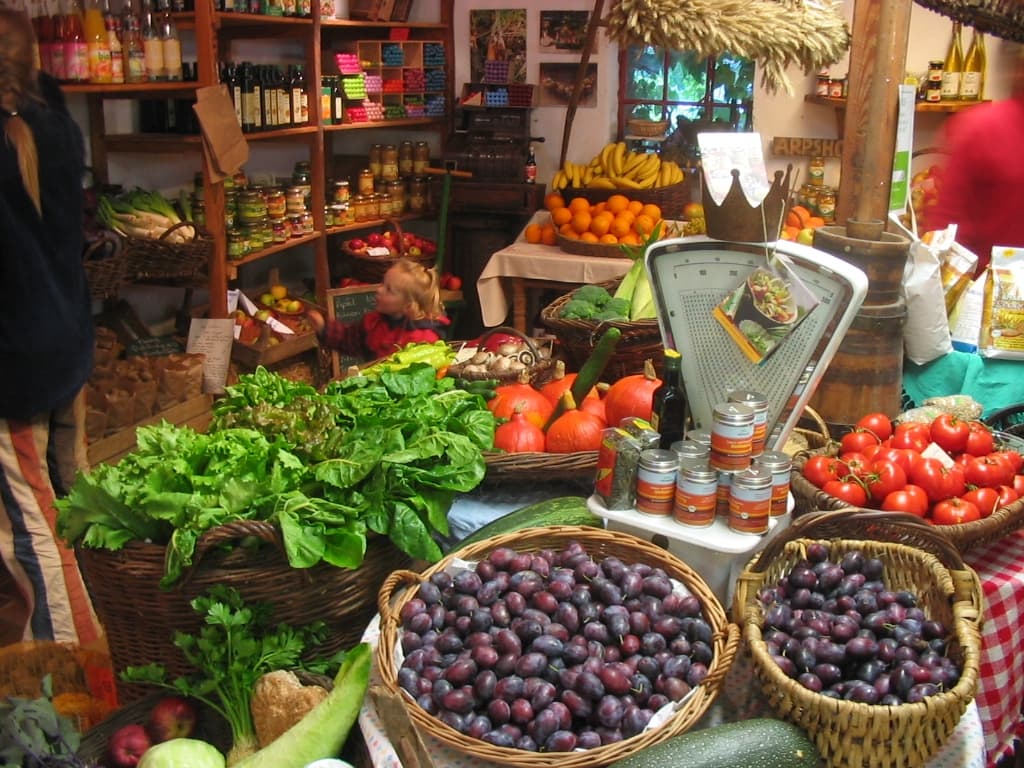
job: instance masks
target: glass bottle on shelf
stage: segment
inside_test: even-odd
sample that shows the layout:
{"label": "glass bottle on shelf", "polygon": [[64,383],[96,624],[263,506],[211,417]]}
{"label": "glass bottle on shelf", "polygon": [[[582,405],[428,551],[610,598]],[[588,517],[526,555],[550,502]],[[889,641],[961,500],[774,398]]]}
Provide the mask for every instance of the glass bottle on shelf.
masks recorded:
{"label": "glass bottle on shelf", "polygon": [[682,440],[688,425],[688,401],[681,371],[681,355],[675,349],[664,349],[664,368],[662,384],[654,391],[652,398],[652,408],[651,425],[660,435],[659,444],[660,448],[669,449],[673,443]]}
{"label": "glass bottle on shelf", "polygon": [[303,65],[299,64],[293,66],[291,84],[292,100],[293,124],[297,126],[303,126],[307,124],[309,119],[308,106],[308,96],[306,90],[306,78]]}
{"label": "glass bottle on shelf", "polygon": [[66,19],[65,34],[63,41],[64,61],[66,69],[66,80],[72,82],[87,82],[89,78],[89,57],[88,46],[84,31],[83,16],[80,0],[70,0]]}
{"label": "glass bottle on shelf", "polygon": [[120,18],[112,12],[109,0],[102,0],[101,4],[103,12],[104,24],[111,55],[111,82],[117,84],[123,84],[125,80],[125,73],[123,43],[123,32]]}
{"label": "glass bottle on shelf", "polygon": [[83,28],[87,45],[88,66],[90,83],[107,84],[112,82],[111,54],[106,32],[103,15],[99,0],[88,0],[83,17]]}
{"label": "glass bottle on shelf", "polygon": [[292,105],[290,84],[284,70],[279,66],[275,66],[275,87],[277,92],[278,110],[278,114],[280,126],[284,128],[290,127],[293,123]]}
{"label": "glass bottle on shelf", "polygon": [[53,54],[56,38],[56,15],[51,13],[45,2],[41,1],[37,5],[33,19],[33,24],[36,35],[39,54],[39,63],[40,69],[57,78],[61,79],[54,70]]}
{"label": "glass bottle on shelf", "polygon": [[334,76],[332,84],[332,117],[335,124],[339,124],[343,123],[345,118],[344,99],[344,95],[340,76]]}
{"label": "glass bottle on shelf", "polygon": [[537,167],[534,148],[531,144],[529,147],[527,159],[524,168],[524,181],[527,183],[536,183]]}
{"label": "glass bottle on shelf", "polygon": [[149,81],[159,81],[166,80],[166,70],[164,62],[164,49],[153,8],[147,4],[144,11],[142,21],[142,30],[143,44],[146,67],[146,76]]}
{"label": "glass bottle on shelf", "polygon": [[962,26],[960,22],[954,22],[952,36],[946,56],[944,60],[941,93],[941,100],[955,100],[959,98],[960,90],[960,85],[964,62],[962,42]]}
{"label": "glass bottle on shelf", "polygon": [[243,62],[239,65],[238,74],[240,82],[240,95],[242,128],[243,132],[252,132],[256,130],[256,111],[257,113],[253,67],[249,62]]}
{"label": "glass bottle on shelf", "polygon": [[122,12],[122,39],[125,81],[129,83],[141,83],[147,81],[146,63],[141,21],[137,0],[125,0]]}
{"label": "glass bottle on shelf", "polygon": [[53,41],[50,53],[51,74],[60,81],[68,80],[67,73],[65,41],[68,33],[69,18],[67,12],[67,6],[64,0],[59,0],[54,19]]}
{"label": "glass bottle on shelf", "polygon": [[171,13],[171,8],[169,0],[160,0],[160,18],[159,31],[163,52],[164,68],[167,80],[178,81],[183,80],[183,74],[181,50],[181,43],[177,28]]}
{"label": "glass bottle on shelf", "polygon": [[960,88],[960,98],[964,100],[983,100],[985,73],[987,62],[983,33],[975,29],[973,33],[972,40],[964,60],[964,65]]}

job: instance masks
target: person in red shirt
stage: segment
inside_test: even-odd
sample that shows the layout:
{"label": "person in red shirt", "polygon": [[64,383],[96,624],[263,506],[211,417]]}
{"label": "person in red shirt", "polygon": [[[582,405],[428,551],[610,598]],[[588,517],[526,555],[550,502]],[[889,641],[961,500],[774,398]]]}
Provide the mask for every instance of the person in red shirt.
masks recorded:
{"label": "person in red shirt", "polygon": [[450,322],[440,298],[439,278],[435,270],[403,257],[389,268],[376,291],[376,309],[365,314],[360,321],[348,324],[335,320],[327,320],[318,312],[310,310],[309,317],[322,343],[326,348],[372,360],[387,356],[410,343],[432,343],[447,337]]}
{"label": "person in red shirt", "polygon": [[1020,151],[1024,143],[1024,44],[1001,40],[995,69],[1010,73],[1010,97],[1004,100],[982,103],[954,115],[945,123],[944,158],[940,166],[936,204],[925,209],[921,229],[925,232],[944,229],[951,224],[957,224],[957,241],[978,256],[977,276],[981,274],[989,263],[993,246],[1024,246],[1024,154]]}

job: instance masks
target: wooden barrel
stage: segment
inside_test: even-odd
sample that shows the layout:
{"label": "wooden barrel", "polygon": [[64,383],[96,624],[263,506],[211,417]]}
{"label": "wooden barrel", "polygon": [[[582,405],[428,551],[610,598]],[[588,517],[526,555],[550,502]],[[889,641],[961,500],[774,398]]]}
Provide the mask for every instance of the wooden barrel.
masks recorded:
{"label": "wooden barrel", "polygon": [[892,304],[861,307],[810,401],[811,406],[829,425],[852,425],[866,413],[881,412],[893,418],[901,411],[902,393],[903,331],[906,321],[906,302],[901,298]]}
{"label": "wooden barrel", "polygon": [[882,233],[882,239],[877,241],[848,237],[846,226],[824,226],[814,230],[813,247],[835,256],[861,269],[868,277],[869,285],[864,305],[890,305],[902,297],[902,283],[911,240],[901,235],[887,232]]}

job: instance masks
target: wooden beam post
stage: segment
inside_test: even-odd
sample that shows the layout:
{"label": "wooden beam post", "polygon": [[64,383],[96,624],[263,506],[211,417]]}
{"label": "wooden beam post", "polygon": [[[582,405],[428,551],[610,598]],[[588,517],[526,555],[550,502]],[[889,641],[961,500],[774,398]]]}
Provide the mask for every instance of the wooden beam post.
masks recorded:
{"label": "wooden beam post", "polygon": [[848,91],[843,134],[845,147],[841,169],[842,186],[837,208],[837,223],[845,223],[850,217],[860,221],[885,220],[888,215],[893,155],[895,150],[898,104],[898,86],[904,79],[912,0],[857,0],[854,10]]}

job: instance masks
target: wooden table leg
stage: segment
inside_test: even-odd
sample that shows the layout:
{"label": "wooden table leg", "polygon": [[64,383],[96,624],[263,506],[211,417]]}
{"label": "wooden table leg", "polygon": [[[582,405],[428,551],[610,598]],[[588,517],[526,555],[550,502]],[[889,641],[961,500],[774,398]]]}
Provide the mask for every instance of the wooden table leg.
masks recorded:
{"label": "wooden table leg", "polygon": [[526,314],[527,308],[525,280],[522,278],[511,278],[512,307],[513,327],[521,333],[526,334],[527,330],[526,325]]}

